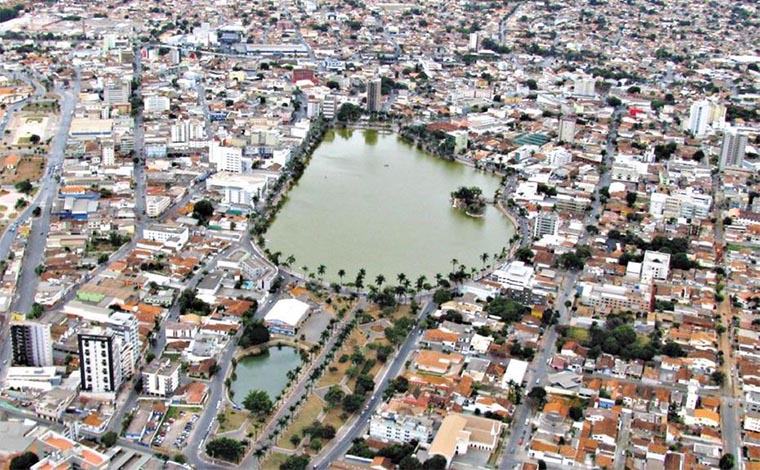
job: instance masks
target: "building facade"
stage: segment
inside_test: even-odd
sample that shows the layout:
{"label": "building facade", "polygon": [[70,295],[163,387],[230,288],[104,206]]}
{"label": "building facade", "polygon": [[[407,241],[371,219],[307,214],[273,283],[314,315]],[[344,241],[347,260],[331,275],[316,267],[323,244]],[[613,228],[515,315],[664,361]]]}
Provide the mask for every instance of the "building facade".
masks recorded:
{"label": "building facade", "polygon": [[122,382],[121,357],[121,342],[119,337],[112,332],[105,331],[101,329],[94,329],[78,334],[78,344],[80,363],[81,387],[83,391],[95,393],[115,393],[119,388]]}
{"label": "building facade", "polygon": [[19,366],[37,367],[52,366],[53,364],[52,343],[50,325],[33,322],[12,322],[10,329],[12,348],[12,364]]}

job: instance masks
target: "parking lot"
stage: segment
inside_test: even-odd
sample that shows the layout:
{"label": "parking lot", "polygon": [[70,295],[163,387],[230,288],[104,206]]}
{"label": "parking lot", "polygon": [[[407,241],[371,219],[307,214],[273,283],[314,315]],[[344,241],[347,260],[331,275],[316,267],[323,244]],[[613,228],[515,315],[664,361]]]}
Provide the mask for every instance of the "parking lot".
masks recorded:
{"label": "parking lot", "polygon": [[199,418],[200,408],[178,407],[170,407],[164,420],[153,441],[153,446],[159,447],[169,452],[176,452],[182,449],[186,446],[188,437],[192,431],[194,425]]}

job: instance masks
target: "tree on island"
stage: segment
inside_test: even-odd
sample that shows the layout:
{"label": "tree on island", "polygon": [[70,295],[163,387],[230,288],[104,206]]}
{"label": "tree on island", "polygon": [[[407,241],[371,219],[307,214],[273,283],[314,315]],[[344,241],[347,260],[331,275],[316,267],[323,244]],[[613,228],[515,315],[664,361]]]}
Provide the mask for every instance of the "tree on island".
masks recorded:
{"label": "tree on island", "polygon": [[468,215],[480,215],[484,213],[485,209],[485,201],[482,195],[482,190],[478,187],[474,186],[470,187],[466,187],[462,186],[455,191],[451,193],[451,197],[453,205],[458,208],[464,209]]}
{"label": "tree on island", "polygon": [[224,437],[209,441],[206,446],[206,452],[210,457],[223,459],[232,462],[239,462],[240,458],[245,454],[245,447],[244,443],[235,439]]}

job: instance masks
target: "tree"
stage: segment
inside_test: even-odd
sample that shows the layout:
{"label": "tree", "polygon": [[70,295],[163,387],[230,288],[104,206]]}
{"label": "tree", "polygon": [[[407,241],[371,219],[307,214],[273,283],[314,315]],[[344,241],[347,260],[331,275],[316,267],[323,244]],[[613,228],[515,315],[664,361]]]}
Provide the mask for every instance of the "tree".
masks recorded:
{"label": "tree", "polygon": [[422,463],[416,458],[410,455],[407,455],[400,461],[399,466],[400,469],[409,470],[422,470],[423,468]]}
{"label": "tree", "polygon": [[448,467],[448,463],[446,458],[440,455],[435,455],[424,462],[422,466],[423,470],[444,470]]}
{"label": "tree", "polygon": [[439,289],[435,291],[433,297],[433,301],[440,306],[441,305],[449,301],[454,297],[451,291],[447,289]]}
{"label": "tree", "polygon": [[339,109],[337,116],[337,120],[341,122],[350,122],[358,120],[362,114],[362,108],[351,103],[344,103]]}
{"label": "tree", "polygon": [[720,470],[732,470],[735,466],[735,458],[733,454],[727,453],[722,456],[719,462],[719,466]]}
{"label": "tree", "polygon": [[203,200],[196,202],[193,208],[193,217],[197,219],[201,225],[206,224],[215,211],[213,205],[210,200],[203,199]]}
{"label": "tree", "polygon": [[538,460],[538,470],[547,470],[547,465],[545,461],[543,460]]}
{"label": "tree", "polygon": [[9,470],[27,470],[40,461],[38,457],[34,452],[26,452],[13,458],[10,463]]}
{"label": "tree", "polygon": [[179,464],[185,464],[187,461],[187,459],[183,454],[179,453],[175,453],[171,458],[171,460]]}
{"label": "tree", "polygon": [[526,82],[526,86],[527,86],[529,90],[537,90],[538,86],[536,80],[534,79],[528,79]]}
{"label": "tree", "polygon": [[348,413],[352,413],[360,409],[363,403],[364,399],[361,395],[351,394],[344,397],[342,401],[342,406],[344,410]]}
{"label": "tree", "polygon": [[270,340],[270,332],[262,320],[254,320],[252,321],[246,322],[242,335],[238,343],[240,347],[245,348],[265,343]]}
{"label": "tree", "polygon": [[291,455],[279,466],[280,470],[304,470],[308,467],[310,460],[308,456],[304,455]]}
{"label": "tree", "polygon": [[515,253],[517,259],[525,263],[532,263],[533,258],[534,254],[530,247],[525,246],[518,249]]}
{"label": "tree", "polygon": [[535,400],[539,401],[543,401],[546,398],[547,394],[546,390],[542,387],[533,387],[529,393],[528,392],[528,397]]}
{"label": "tree", "polygon": [[34,189],[32,184],[29,179],[26,179],[22,181],[15,184],[15,186],[16,190],[24,194],[28,195],[32,193],[33,189]]}
{"label": "tree", "polygon": [[39,303],[35,302],[32,306],[29,316],[33,319],[38,318],[44,314],[45,310],[45,308]]}
{"label": "tree", "polygon": [[712,373],[710,377],[712,382],[716,385],[718,386],[722,386],[724,384],[725,380],[725,373],[719,370],[717,370]]}
{"label": "tree", "polygon": [[20,199],[17,199],[14,205],[14,210],[18,210],[22,209],[28,205],[28,201],[27,200],[23,198],[18,198]]}
{"label": "tree", "polygon": [[326,393],[324,398],[326,402],[332,406],[336,406],[340,404],[343,400],[345,396],[345,392],[337,385],[333,385]]}
{"label": "tree", "polygon": [[210,440],[206,445],[206,453],[213,458],[218,458],[233,462],[238,462],[245,452],[245,448],[242,442],[235,439],[224,437]]}
{"label": "tree", "polygon": [[32,213],[33,217],[39,217],[41,214],[42,209],[38,206],[32,210]]}
{"label": "tree", "polygon": [[606,100],[606,102],[609,106],[616,107],[620,106],[623,102],[618,98],[613,96],[609,96]]}
{"label": "tree", "polygon": [[339,269],[337,273],[342,283],[343,279],[346,274],[346,271],[343,269]]}
{"label": "tree", "polygon": [[273,403],[266,391],[259,390],[251,390],[243,401],[243,406],[249,411],[260,416],[263,416],[269,413],[273,407]]}
{"label": "tree", "polygon": [[111,447],[116,444],[118,440],[118,436],[115,432],[111,431],[110,431],[106,433],[101,437],[101,443],[105,446],[110,448]]}
{"label": "tree", "polygon": [[575,421],[581,421],[583,418],[583,409],[580,407],[576,406],[572,406],[569,410],[569,416]]}
{"label": "tree", "polygon": [[635,204],[637,199],[637,193],[634,191],[628,191],[626,195],[626,200],[628,207],[634,207]]}

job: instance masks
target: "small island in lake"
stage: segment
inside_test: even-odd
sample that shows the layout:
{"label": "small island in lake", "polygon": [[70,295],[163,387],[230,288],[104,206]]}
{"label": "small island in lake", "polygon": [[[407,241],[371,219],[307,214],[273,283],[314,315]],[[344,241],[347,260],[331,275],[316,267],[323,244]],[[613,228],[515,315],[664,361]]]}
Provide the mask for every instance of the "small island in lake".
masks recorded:
{"label": "small island in lake", "polygon": [[464,210],[467,215],[474,217],[482,217],[485,212],[486,202],[482,195],[482,190],[478,187],[474,186],[470,187],[461,186],[455,191],[451,193],[451,200],[454,207]]}

